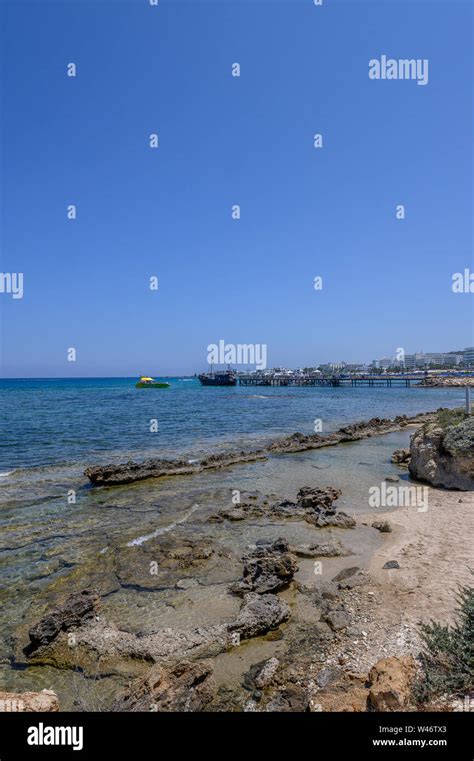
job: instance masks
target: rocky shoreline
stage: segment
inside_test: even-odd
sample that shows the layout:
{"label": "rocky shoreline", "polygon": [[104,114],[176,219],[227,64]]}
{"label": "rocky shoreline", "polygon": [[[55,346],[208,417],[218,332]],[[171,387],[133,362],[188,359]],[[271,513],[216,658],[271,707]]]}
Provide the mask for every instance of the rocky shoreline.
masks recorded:
{"label": "rocky shoreline", "polygon": [[211,455],[197,462],[192,462],[182,459],[149,459],[139,463],[132,461],[126,463],[92,466],[85,469],[84,473],[95,486],[107,486],[124,485],[151,478],[158,478],[166,476],[191,475],[204,471],[228,467],[233,465],[267,459],[269,455],[296,453],[360,440],[377,435],[381,435],[399,430],[408,425],[417,425],[434,419],[435,412],[429,412],[410,417],[404,415],[398,416],[393,419],[375,417],[368,421],[364,421],[342,427],[334,433],[326,434],[303,434],[299,432],[277,439],[265,447],[260,449]]}
{"label": "rocky shoreline", "polygon": [[[259,492],[239,491],[239,499],[204,503],[188,523],[176,522],[168,533],[150,534],[143,543],[123,542],[112,545],[43,591],[15,629],[7,661],[19,672],[78,674],[100,692],[100,710],[127,711],[368,711],[417,710],[410,688],[420,669],[415,657],[420,648],[414,615],[437,615],[436,596],[444,583],[443,598],[452,595],[445,566],[457,552],[460,579],[472,529],[472,513],[467,502],[435,490],[439,505],[449,504],[450,513],[405,511],[403,533],[397,523],[398,510],[390,514],[390,520],[373,520],[373,513],[356,518],[336,504],[342,495],[340,487],[313,485],[301,486],[290,499]],[[272,453],[298,452],[388,433],[418,423],[412,443],[442,424],[458,448],[468,433],[454,436],[451,430],[466,422],[446,411],[390,420],[377,418],[350,426],[324,437],[298,434],[280,439],[259,452]],[[163,475],[163,460],[112,466],[95,472],[96,482],[110,485]],[[25,705],[45,705],[44,710],[59,710],[55,693],[0,693],[0,700],[21,701],[28,694]],[[403,477],[417,456],[417,443],[410,449],[397,449],[391,459]],[[420,597],[428,587],[423,562],[429,551],[435,579],[434,596]],[[199,470],[224,466],[235,459],[216,456],[200,463]],[[97,710],[90,697],[74,700],[74,710]],[[372,551],[367,562],[355,546],[366,536]],[[464,524],[458,533],[451,526],[456,525],[455,503],[462,512]],[[454,543],[445,549],[448,524]],[[418,550],[418,537],[426,535],[427,546]],[[439,613],[450,614],[449,602]]]}
{"label": "rocky shoreline", "polygon": [[443,388],[457,388],[469,386],[470,387],[474,387],[474,376],[456,377],[429,376],[424,378],[418,383],[416,387]]}

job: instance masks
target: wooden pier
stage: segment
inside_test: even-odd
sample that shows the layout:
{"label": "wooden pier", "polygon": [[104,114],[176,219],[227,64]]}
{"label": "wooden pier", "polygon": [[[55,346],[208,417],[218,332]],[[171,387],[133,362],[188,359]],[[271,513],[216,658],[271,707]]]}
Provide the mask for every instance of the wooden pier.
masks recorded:
{"label": "wooden pier", "polygon": [[250,374],[239,376],[239,385],[246,386],[262,386],[295,387],[307,386],[314,387],[380,387],[410,387],[411,383],[417,384],[423,379],[421,375],[378,376],[373,375],[357,376],[291,376]]}

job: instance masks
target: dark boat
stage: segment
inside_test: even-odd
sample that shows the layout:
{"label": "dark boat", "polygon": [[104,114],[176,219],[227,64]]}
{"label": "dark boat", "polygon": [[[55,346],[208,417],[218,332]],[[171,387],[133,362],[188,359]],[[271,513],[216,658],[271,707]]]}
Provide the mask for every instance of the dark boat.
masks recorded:
{"label": "dark boat", "polygon": [[198,378],[201,384],[205,386],[235,386],[237,383],[237,376],[231,369],[226,371],[205,373],[199,375]]}

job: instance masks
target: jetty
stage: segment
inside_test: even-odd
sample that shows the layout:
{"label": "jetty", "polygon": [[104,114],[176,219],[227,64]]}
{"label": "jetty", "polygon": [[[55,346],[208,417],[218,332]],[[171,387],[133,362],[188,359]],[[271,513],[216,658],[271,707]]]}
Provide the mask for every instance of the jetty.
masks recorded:
{"label": "jetty", "polygon": [[239,375],[238,380],[240,386],[293,386],[298,387],[302,386],[323,387],[357,387],[361,386],[370,387],[409,387],[413,384],[417,385],[423,381],[424,376],[419,374],[381,375],[334,375],[328,376],[312,374],[298,374],[292,375],[252,373]]}

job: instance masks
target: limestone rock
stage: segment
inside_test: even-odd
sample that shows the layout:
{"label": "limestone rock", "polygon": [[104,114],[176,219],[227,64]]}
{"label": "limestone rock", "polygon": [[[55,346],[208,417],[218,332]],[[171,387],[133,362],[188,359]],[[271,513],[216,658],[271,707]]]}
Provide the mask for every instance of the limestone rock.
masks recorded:
{"label": "limestone rock", "polygon": [[254,677],[255,686],[259,689],[263,689],[271,683],[278,669],[280,663],[277,657],[272,657],[263,663]]}
{"label": "limestone rock", "polygon": [[334,582],[338,582],[343,581],[350,577],[355,575],[360,569],[354,566],[354,567],[345,568],[335,575],[332,580]]}
{"label": "limestone rock", "polygon": [[[342,672],[337,673],[337,669],[324,669],[318,676],[317,681],[321,680],[323,682],[321,690],[315,694],[313,702],[316,706],[312,709],[327,712],[365,712],[367,709],[367,704],[368,690],[366,686],[366,676]],[[323,673],[329,671],[328,677]]]}
{"label": "limestone rock", "polygon": [[228,508],[220,511],[219,516],[233,522],[244,520],[246,518],[246,514],[243,509],[235,508]]}
{"label": "limestone rock", "polygon": [[309,698],[307,690],[302,686],[298,684],[290,684],[281,690],[266,704],[265,712],[296,712],[300,713],[309,711]]}
{"label": "limestone rock", "polygon": [[438,422],[426,424],[415,432],[412,437],[410,446],[411,458],[409,468],[411,475],[417,479],[435,486],[466,491],[474,490],[474,415],[452,425],[443,425]]}
{"label": "limestone rock", "polygon": [[327,509],[332,507],[333,502],[339,498],[342,494],[341,490],[334,487],[315,488],[306,486],[300,489],[297,495],[297,501],[302,507],[314,509],[321,507]]}
{"label": "limestone rock", "polygon": [[395,464],[404,465],[408,464],[410,457],[410,449],[406,448],[401,448],[403,449],[398,449],[394,451],[391,457],[391,462]]}
{"label": "limestone rock", "polygon": [[349,624],[350,620],[348,615],[345,611],[339,610],[329,610],[324,616],[323,620],[326,621],[333,631],[339,631],[346,628]]}
{"label": "limestone rock", "polygon": [[146,676],[133,682],[131,686],[115,703],[111,710],[137,712],[143,711],[166,712],[185,712],[202,711],[214,696],[216,687],[212,674],[212,664],[208,661],[202,661],[195,663],[183,661],[168,668],[156,664]]}
{"label": "limestone rock", "polygon": [[357,567],[352,567],[341,570],[332,580],[332,581],[337,583],[340,590],[348,589],[352,589],[357,586],[367,583],[369,579],[368,575],[359,568]]}
{"label": "limestone rock", "polygon": [[305,516],[305,521],[319,528],[335,527],[347,529],[355,527],[356,523],[355,519],[342,511],[335,514],[319,514],[317,513]]}
{"label": "limestone rock", "polygon": [[328,557],[334,557],[344,555],[345,551],[341,545],[337,542],[326,541],[328,542],[318,542],[305,545],[300,545],[291,548],[292,552],[296,555],[303,558]]}
{"label": "limestone rock", "polygon": [[410,699],[411,684],[416,672],[415,662],[412,656],[403,656],[401,657],[389,657],[379,660],[372,668],[369,673],[370,690],[369,695],[369,703],[372,709],[378,711],[398,711],[406,709]]}
{"label": "limestone rock", "polygon": [[85,590],[70,595],[63,604],[54,608],[43,616],[41,620],[30,629],[29,633],[30,643],[25,649],[25,653],[29,654],[41,646],[47,645],[56,638],[60,631],[66,631],[71,628],[79,626],[83,621],[94,616],[100,606],[100,598],[96,590]]}
{"label": "limestone rock", "polygon": [[57,695],[51,690],[44,689],[40,692],[26,692],[22,693],[0,692],[0,712],[59,712],[59,705]]}
{"label": "limestone rock", "polygon": [[289,549],[288,542],[284,539],[279,539],[270,545],[259,545],[243,557],[244,567],[243,579],[230,587],[235,593],[256,592],[260,594],[276,591],[285,587],[292,579],[297,569],[296,559]]}
{"label": "limestone rock", "polygon": [[391,524],[387,521],[375,521],[371,524],[372,528],[376,529],[382,533],[389,533],[392,531]]}
{"label": "limestone rock", "polygon": [[225,467],[238,463],[251,462],[261,459],[266,459],[267,455],[262,449],[236,452],[227,452],[211,455],[195,463],[184,459],[164,459],[154,458],[139,462],[131,461],[119,464],[110,464],[103,466],[91,466],[85,469],[84,473],[94,485],[122,485],[150,478],[157,478],[165,476],[196,474],[204,470]]}
{"label": "limestone rock", "polygon": [[261,635],[277,627],[290,618],[291,611],[287,603],[281,600],[275,594],[257,594],[253,592],[245,595],[242,607],[236,620],[232,623],[228,625],[228,631],[237,633],[243,639]]}

